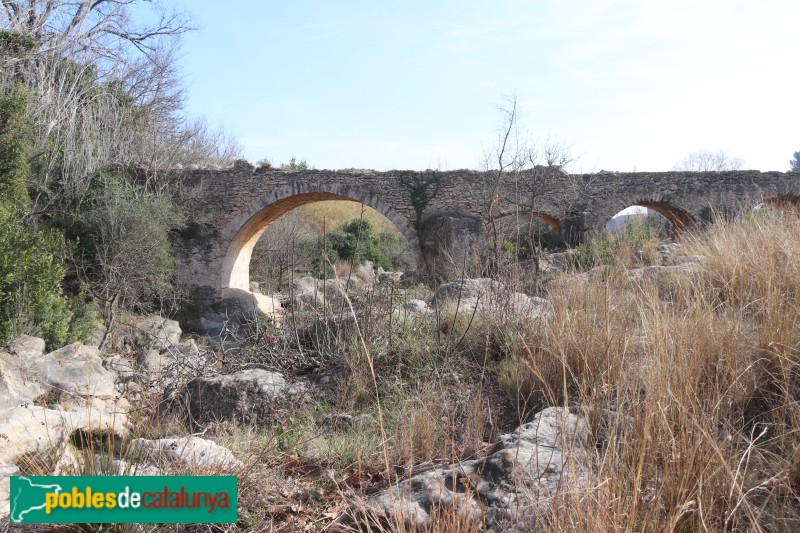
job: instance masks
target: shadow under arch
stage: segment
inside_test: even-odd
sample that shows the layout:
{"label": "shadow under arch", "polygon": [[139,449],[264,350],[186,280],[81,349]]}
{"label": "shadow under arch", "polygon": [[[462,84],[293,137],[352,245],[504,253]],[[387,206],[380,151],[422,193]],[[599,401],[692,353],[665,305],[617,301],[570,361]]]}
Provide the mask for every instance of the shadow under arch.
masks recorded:
{"label": "shadow under arch", "polygon": [[395,225],[414,250],[419,263],[419,246],[415,231],[409,221],[373,195],[363,195],[359,194],[347,195],[339,192],[317,191],[308,192],[284,191],[271,194],[271,198],[258,203],[249,209],[248,213],[238,218],[226,228],[223,237],[228,243],[223,261],[219,288],[221,296],[225,297],[227,292],[250,291],[250,265],[253,249],[266,228],[281,216],[298,207],[315,202],[333,200],[349,201],[363,204],[374,209],[383,215]]}
{"label": "shadow under arch", "polygon": [[559,236],[561,235],[561,224],[559,220],[552,216],[542,212],[536,211],[513,211],[515,212],[501,213],[495,216],[493,220],[499,220],[507,217],[516,216],[521,216],[530,217],[546,224],[550,227],[554,235]]}

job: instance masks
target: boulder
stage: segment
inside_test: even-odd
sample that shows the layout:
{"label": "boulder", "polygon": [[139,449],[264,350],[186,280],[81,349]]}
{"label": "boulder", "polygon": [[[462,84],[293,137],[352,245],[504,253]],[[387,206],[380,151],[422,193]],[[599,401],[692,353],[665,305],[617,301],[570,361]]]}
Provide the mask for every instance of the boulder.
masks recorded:
{"label": "boulder", "polygon": [[432,304],[440,308],[455,308],[458,312],[483,314],[524,316],[533,319],[542,318],[548,316],[552,313],[552,307],[549,301],[542,298],[528,296],[522,293],[510,291],[502,284],[489,278],[462,279],[453,282],[444,284],[438,287],[432,300]]}
{"label": "boulder", "polygon": [[373,262],[366,260],[354,267],[354,274],[363,282],[368,285],[372,285],[376,283],[377,277],[376,269]]}
{"label": "boulder", "polygon": [[45,352],[45,341],[40,338],[25,335],[11,341],[8,346],[8,352],[17,357],[18,360],[23,361],[30,358],[42,356]]}
{"label": "boulder", "polygon": [[[292,281],[290,285],[290,301],[296,307],[301,308],[316,309],[321,308],[325,305],[337,305],[341,303],[341,295],[337,281],[332,279],[326,280],[321,280],[307,276]],[[342,281],[342,286],[345,287],[345,281]]]}
{"label": "boulder", "polygon": [[404,303],[401,307],[401,311],[414,316],[424,317],[430,314],[431,310],[428,305],[425,301],[416,299],[412,299]]}
{"label": "boulder", "polygon": [[136,362],[137,367],[144,372],[151,374],[161,374],[164,370],[166,368],[175,363],[175,359],[166,349],[163,353],[153,349],[149,349],[140,351],[137,357]]}
{"label": "boulder", "polygon": [[10,476],[20,475],[19,469],[17,466],[4,463],[0,463],[0,520],[6,520],[9,514],[10,494]]}
{"label": "boulder", "polygon": [[554,273],[563,272],[569,270],[575,266],[577,262],[576,253],[574,250],[569,250],[562,252],[556,252],[542,255],[539,259],[538,267],[540,272],[545,273]]}
{"label": "boulder", "polygon": [[270,424],[276,422],[283,412],[290,410],[302,397],[307,390],[305,383],[288,383],[282,374],[261,369],[248,369],[231,374],[194,378],[178,394],[178,398],[186,398],[186,408],[190,422],[203,424],[219,421],[237,421],[249,424]]}
{"label": "boulder", "polygon": [[398,284],[403,279],[404,273],[400,271],[384,271],[381,269],[379,269],[378,274],[378,282],[383,285],[390,286],[394,286]]}
{"label": "boulder", "polygon": [[136,341],[137,347],[141,350],[154,349],[161,350],[179,342],[181,337],[182,332],[180,325],[177,321],[154,315],[142,318],[134,327],[136,328]]}
{"label": "boulder", "polygon": [[[160,350],[169,345],[179,341],[182,333],[180,325],[177,321],[168,319],[157,315],[147,315],[143,316],[125,312],[120,312],[105,342],[104,349],[116,353],[120,353],[150,349]],[[102,327],[103,334],[106,327]]]}
{"label": "boulder", "polygon": [[178,438],[165,438],[156,440],[136,439],[131,443],[139,462],[148,462],[152,465],[163,470],[168,470],[174,468],[196,470],[232,471],[242,467],[242,463],[227,448],[218,445],[212,441],[196,437],[190,436]]}
{"label": "boulder", "polygon": [[425,529],[432,525],[432,513],[435,508],[456,509],[468,516],[476,524],[484,524],[488,531],[537,530],[535,526],[542,515],[546,513],[549,500],[561,490],[586,482],[592,451],[589,427],[585,419],[577,411],[563,408],[548,408],[538,414],[530,421],[511,433],[501,436],[492,453],[485,457],[430,470],[407,479],[367,500],[366,508],[389,524],[404,522],[411,528]]}
{"label": "boulder", "polygon": [[[86,346],[80,343],[75,343],[46,354],[28,359],[26,363],[27,370],[31,376],[47,388],[51,403],[56,403],[63,409],[75,409],[89,406],[100,409],[113,409],[119,398],[114,385],[117,378],[115,373],[105,368],[96,348]],[[120,404],[120,408],[127,407]]]}
{"label": "boulder", "polygon": [[214,366],[200,350],[194,340],[190,340],[177,343],[161,351],[149,350],[140,353],[137,359],[137,366],[146,384],[153,386],[165,386],[185,383],[189,380],[205,373]]}
{"label": "boulder", "polygon": [[71,437],[78,431],[95,435],[110,435],[123,436],[128,433],[127,418],[124,414],[90,408],[67,412],[36,406],[24,406],[0,411],[0,463],[15,464],[17,460],[24,456],[52,452],[63,453],[69,443]]}
{"label": "boulder", "polygon": [[11,408],[32,403],[34,399],[45,393],[48,389],[42,384],[31,376],[17,356],[0,351],[0,410]]}
{"label": "boulder", "polygon": [[33,376],[28,368],[28,360],[41,357],[45,350],[45,340],[27,335],[12,340],[4,351],[0,351],[0,410],[31,403],[35,399],[49,390]]}
{"label": "boulder", "polygon": [[128,383],[138,379],[140,375],[136,368],[135,363],[130,359],[124,356],[118,355],[113,356],[102,359],[102,366],[116,374],[116,380],[117,384],[122,383]]}

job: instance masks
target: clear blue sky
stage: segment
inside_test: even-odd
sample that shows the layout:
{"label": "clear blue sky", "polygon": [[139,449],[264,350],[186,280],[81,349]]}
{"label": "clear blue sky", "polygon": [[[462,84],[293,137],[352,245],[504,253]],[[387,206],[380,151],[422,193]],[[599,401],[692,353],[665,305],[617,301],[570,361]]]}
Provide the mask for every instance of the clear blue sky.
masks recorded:
{"label": "clear blue sky", "polygon": [[234,1],[182,0],[200,29],[185,38],[181,68],[189,90],[188,111],[223,125],[240,138],[246,157],[252,161],[267,157],[277,164],[295,156],[318,168],[438,169],[479,168],[483,149],[493,144],[501,118],[496,108],[508,94],[515,94],[523,109],[521,127],[535,138],[556,137],[571,145],[578,159],[570,171],[668,170],[687,153],[701,149],[724,150],[744,160],[746,168],[784,171],[793,152],[800,149],[800,0],[525,1],[349,0]]}

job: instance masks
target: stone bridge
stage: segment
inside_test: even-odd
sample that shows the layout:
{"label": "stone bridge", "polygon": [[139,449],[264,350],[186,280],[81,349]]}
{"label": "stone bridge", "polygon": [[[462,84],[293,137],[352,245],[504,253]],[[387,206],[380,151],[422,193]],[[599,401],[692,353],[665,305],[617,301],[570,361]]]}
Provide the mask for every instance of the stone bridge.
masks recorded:
{"label": "stone bridge", "polygon": [[245,161],[238,161],[232,169],[186,171],[177,179],[176,198],[189,215],[189,226],[176,237],[179,282],[199,288],[209,298],[250,295],[249,262],[254,245],[269,223],[291,210],[307,203],[325,200],[352,200],[376,209],[394,223],[416,251],[421,268],[442,248],[467,234],[480,237],[488,220],[524,212],[545,222],[571,243],[581,242],[592,232],[600,231],[611,217],[631,205],[642,205],[663,214],[676,228],[687,228],[706,223],[719,216],[736,216],[765,201],[779,206],[800,204],[800,173],[745,171],[717,172],[648,172],[569,175],[556,168],[540,167],[520,174],[502,174],[465,170],[439,172],[327,170],[281,171],[277,170],[257,171]]}

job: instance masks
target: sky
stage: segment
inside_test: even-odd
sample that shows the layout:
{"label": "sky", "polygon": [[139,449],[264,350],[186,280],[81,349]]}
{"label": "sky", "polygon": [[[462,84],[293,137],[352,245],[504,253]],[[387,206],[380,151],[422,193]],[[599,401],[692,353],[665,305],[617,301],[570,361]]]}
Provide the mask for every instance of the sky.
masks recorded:
{"label": "sky", "polygon": [[745,169],[787,171],[793,152],[800,150],[800,71],[797,67],[800,48],[800,0],[639,0],[490,1],[452,0],[230,0],[182,0],[198,29],[185,37],[180,65],[187,87],[187,110],[237,135],[248,161],[270,160],[276,165],[295,157],[317,168],[429,169],[480,169],[486,151],[494,147],[504,119],[499,109],[515,96],[520,110],[520,133],[539,145],[549,139],[566,145],[575,160],[567,169],[573,172],[671,170],[688,152],[720,149],[743,160]]}

